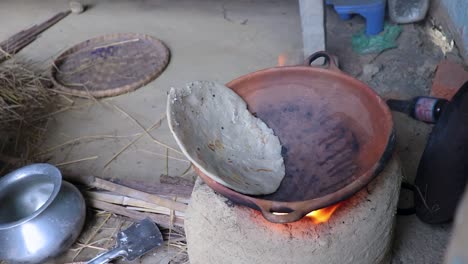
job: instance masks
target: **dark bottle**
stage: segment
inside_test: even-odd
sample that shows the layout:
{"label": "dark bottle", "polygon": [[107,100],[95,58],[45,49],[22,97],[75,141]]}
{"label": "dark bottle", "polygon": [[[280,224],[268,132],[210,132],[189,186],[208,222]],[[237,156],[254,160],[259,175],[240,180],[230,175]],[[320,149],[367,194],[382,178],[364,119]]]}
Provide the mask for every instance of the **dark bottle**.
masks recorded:
{"label": "dark bottle", "polygon": [[405,113],[414,119],[428,123],[436,123],[448,102],[448,100],[437,98],[424,96],[420,96],[409,100],[402,100],[390,99],[386,101],[391,110],[400,112]]}

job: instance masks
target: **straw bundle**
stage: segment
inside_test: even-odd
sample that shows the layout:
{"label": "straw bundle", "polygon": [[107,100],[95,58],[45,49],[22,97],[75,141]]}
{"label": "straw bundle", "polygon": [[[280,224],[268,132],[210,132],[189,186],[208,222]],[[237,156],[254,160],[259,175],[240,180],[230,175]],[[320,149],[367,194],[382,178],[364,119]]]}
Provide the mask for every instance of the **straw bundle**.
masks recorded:
{"label": "straw bundle", "polygon": [[[46,123],[46,116],[52,110],[54,97],[52,92],[47,88],[51,83],[47,78],[40,75],[38,71],[32,70],[32,64],[24,63],[20,63],[15,60],[11,60],[0,65],[0,133],[1,137],[0,146],[0,160],[5,163],[17,165],[25,164],[38,144],[42,143],[42,136],[44,135]],[[15,160],[4,157],[16,157]]]}
{"label": "straw bundle", "polygon": [[40,118],[50,106],[51,102],[51,94],[46,87],[50,82],[45,78],[39,75],[25,66],[17,63],[7,63],[0,66],[0,122],[2,131],[8,130],[9,126],[22,122],[28,124],[32,124]]}

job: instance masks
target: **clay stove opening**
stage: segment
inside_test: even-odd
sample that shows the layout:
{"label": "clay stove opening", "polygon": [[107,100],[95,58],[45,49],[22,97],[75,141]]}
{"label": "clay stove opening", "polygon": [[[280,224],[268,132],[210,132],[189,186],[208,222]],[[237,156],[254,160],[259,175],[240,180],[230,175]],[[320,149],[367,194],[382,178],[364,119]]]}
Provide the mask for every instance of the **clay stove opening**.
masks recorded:
{"label": "clay stove opening", "polygon": [[[327,222],[332,216],[334,212],[338,209],[343,202],[338,203],[321,209],[315,210],[311,212],[305,216],[306,219],[310,219],[314,224],[319,224]],[[286,215],[289,213],[285,212],[272,212],[272,214],[277,215]]]}

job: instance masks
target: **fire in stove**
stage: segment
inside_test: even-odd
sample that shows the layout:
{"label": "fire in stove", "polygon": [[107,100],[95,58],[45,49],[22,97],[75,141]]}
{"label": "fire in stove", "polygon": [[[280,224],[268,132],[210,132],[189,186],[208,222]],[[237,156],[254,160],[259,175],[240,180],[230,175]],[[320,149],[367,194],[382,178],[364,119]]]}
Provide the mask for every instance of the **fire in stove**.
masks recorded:
{"label": "fire in stove", "polygon": [[285,54],[280,54],[278,57],[278,61],[277,66],[284,66],[286,65],[286,61],[287,57]]}
{"label": "fire in stove", "polygon": [[317,210],[313,211],[306,215],[306,217],[310,218],[314,224],[319,224],[327,222],[336,210],[341,204],[342,203],[337,203],[337,204],[324,208]]}
{"label": "fire in stove", "polygon": [[[313,211],[306,215],[306,217],[311,219],[314,224],[319,224],[327,222],[338,208],[341,204],[341,202],[328,207]],[[287,215],[288,213],[273,212],[274,215]]]}

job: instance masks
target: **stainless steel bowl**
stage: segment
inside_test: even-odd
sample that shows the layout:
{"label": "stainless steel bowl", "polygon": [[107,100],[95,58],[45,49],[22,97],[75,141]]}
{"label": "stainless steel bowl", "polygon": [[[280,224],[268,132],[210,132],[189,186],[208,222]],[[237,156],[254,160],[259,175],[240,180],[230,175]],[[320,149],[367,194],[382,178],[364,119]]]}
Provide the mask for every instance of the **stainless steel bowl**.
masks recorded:
{"label": "stainless steel bowl", "polygon": [[62,180],[62,175],[56,167],[48,164],[34,164],[19,169],[0,178],[0,260],[5,260],[11,263],[41,263],[50,258],[56,256],[71,246],[81,232],[85,217],[85,202],[79,190],[71,184]]}

